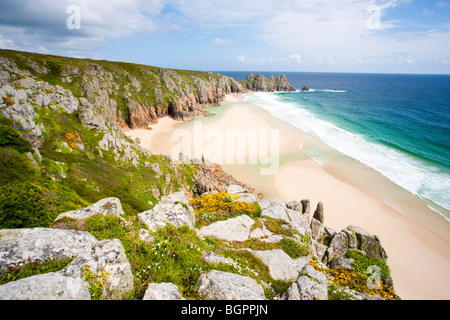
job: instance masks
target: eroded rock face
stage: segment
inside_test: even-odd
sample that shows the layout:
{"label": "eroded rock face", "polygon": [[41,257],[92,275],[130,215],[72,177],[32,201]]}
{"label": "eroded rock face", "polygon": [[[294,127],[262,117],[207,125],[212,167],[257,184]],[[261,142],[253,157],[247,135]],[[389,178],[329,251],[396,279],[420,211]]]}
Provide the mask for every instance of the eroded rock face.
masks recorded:
{"label": "eroded rock face", "polygon": [[198,294],[203,295],[206,300],[265,300],[264,290],[261,285],[257,284],[257,282],[250,277],[237,275],[236,274],[212,270],[205,274],[201,275],[198,281]]}
{"label": "eroded rock face", "polygon": [[277,77],[276,78],[273,76],[269,79],[264,76],[259,74],[255,76],[251,72],[247,77],[246,88],[253,91],[273,92],[276,91],[296,91],[296,89],[290,85],[285,75],[284,74]]}
{"label": "eroded rock face", "polygon": [[90,300],[89,284],[85,280],[71,278],[57,273],[48,273],[46,274],[38,275],[5,284],[5,285],[0,286],[0,300]]}

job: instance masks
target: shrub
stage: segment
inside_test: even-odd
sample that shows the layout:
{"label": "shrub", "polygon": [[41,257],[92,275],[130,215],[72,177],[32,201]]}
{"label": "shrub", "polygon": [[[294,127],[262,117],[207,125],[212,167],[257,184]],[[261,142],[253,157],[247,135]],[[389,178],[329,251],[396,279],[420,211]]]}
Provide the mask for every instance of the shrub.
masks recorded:
{"label": "shrub", "polygon": [[[91,300],[102,300],[103,298],[104,289],[107,285],[108,277],[108,271],[104,270],[97,274],[92,272],[89,266],[84,266],[82,275],[84,280],[89,283],[89,289],[91,296]],[[109,289],[106,287],[108,293]]]}
{"label": "shrub", "polygon": [[9,97],[4,97],[3,100],[4,102],[8,107],[14,105],[15,103],[13,99]]}
{"label": "shrub", "polygon": [[44,261],[39,260],[41,259],[32,260],[30,259],[11,264],[12,265],[7,266],[4,270],[0,270],[0,285],[26,278],[32,276],[53,272],[57,272],[65,267],[74,260],[74,257],[70,257],[68,258],[63,258],[59,259],[55,258],[49,258]]}
{"label": "shrub", "polygon": [[294,240],[289,238],[284,238],[281,242],[281,246],[282,250],[292,258],[295,259],[309,254],[309,248],[306,246],[300,244]]}
{"label": "shrub", "polygon": [[20,152],[21,153],[30,152],[32,151],[32,147],[28,140],[22,137],[18,131],[12,127],[6,126],[0,124],[0,147],[10,147]]}
{"label": "shrub", "polygon": [[258,217],[261,211],[260,207],[254,204],[250,204],[245,202],[235,201],[239,197],[235,195],[227,193],[216,193],[214,194],[206,195],[202,197],[190,200],[189,203],[193,206],[197,219],[197,228],[212,222],[229,218],[234,216],[246,214],[252,217]]}
{"label": "shrub", "polygon": [[25,156],[21,156],[16,150],[12,150],[0,147],[0,186],[5,185],[12,183],[16,181],[22,182],[23,181],[34,180],[36,177],[36,170],[31,166],[31,162]]}
{"label": "shrub", "polygon": [[348,250],[346,254],[347,259],[348,258],[356,260],[353,265],[353,269],[358,272],[365,274],[370,266],[377,266],[380,271],[381,280],[387,283],[390,277],[390,269],[385,260],[377,258],[373,258],[366,255],[362,253],[352,250]]}
{"label": "shrub", "polygon": [[53,196],[51,192],[39,186],[29,182],[25,182],[13,185],[6,185],[0,188],[0,228],[14,229],[15,228],[23,228],[46,227],[50,226],[56,215],[55,209],[51,204]]}

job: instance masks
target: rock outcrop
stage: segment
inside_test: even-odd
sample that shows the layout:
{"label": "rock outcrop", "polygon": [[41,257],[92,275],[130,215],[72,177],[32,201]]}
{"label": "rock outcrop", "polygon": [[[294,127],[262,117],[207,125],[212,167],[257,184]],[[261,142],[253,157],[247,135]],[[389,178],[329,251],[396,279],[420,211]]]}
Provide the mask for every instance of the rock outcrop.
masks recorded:
{"label": "rock outcrop", "polygon": [[328,300],[328,288],[327,290],[328,281],[326,277],[323,273],[319,272],[310,265],[306,265],[301,271],[298,277],[296,282],[288,289],[287,294],[287,300]]}
{"label": "rock outcrop", "polygon": [[266,78],[263,74],[259,74],[255,76],[251,72],[247,77],[244,83],[246,88],[251,91],[273,92],[278,91],[296,91],[296,89],[291,86],[284,74],[277,77],[276,78],[272,75],[270,79]]}
{"label": "rock outcrop", "polygon": [[68,258],[76,256],[82,256],[90,254],[92,248],[98,241],[90,233],[80,231],[38,228],[32,229],[7,229],[1,230],[2,237],[0,237],[0,269],[4,269],[8,266],[17,263],[21,261],[30,259],[33,261],[39,259],[43,261],[50,258]]}
{"label": "rock outcrop", "polygon": [[20,280],[8,283],[4,285],[0,286],[0,300],[90,300],[89,284],[85,280],[71,278],[57,273],[46,273],[48,274],[37,275]]}
{"label": "rock outcrop", "polygon": [[198,281],[198,293],[203,296],[205,300],[265,300],[264,289],[253,279],[247,276],[243,276],[231,273],[212,270],[205,274],[201,275]]}
{"label": "rock outcrop", "polygon": [[56,221],[60,220],[64,218],[68,218],[78,220],[85,220],[93,216],[98,215],[112,215],[120,217],[124,212],[120,200],[117,198],[113,197],[109,198],[103,199],[92,205],[86,208],[81,209],[64,213],[59,215],[55,220]]}
{"label": "rock outcrop", "polygon": [[255,250],[251,251],[254,255],[261,259],[261,261],[267,265],[269,269],[271,277],[276,280],[285,280],[283,281],[296,280],[299,273],[310,260],[310,256],[303,256],[296,259],[293,259],[286,254],[282,249],[275,249],[273,250],[267,250],[261,251]]}
{"label": "rock outcrop", "polygon": [[[87,232],[53,229],[36,228],[29,229],[1,230],[0,245],[0,269],[7,269],[7,267],[22,261],[44,261],[48,259],[76,258],[58,273],[66,277],[80,280],[84,280],[83,272],[85,266],[89,266],[91,271],[96,274],[104,270],[108,275],[108,279],[104,289],[104,299],[122,299],[133,289],[133,277],[130,266],[122,245],[118,240],[109,240],[100,242]],[[30,287],[37,290],[32,293],[37,297],[44,297],[51,291],[50,282],[40,290],[38,283],[45,280],[38,278],[30,283],[24,281],[20,288]],[[57,281],[51,281],[55,284],[54,292],[61,292],[59,296],[64,295],[61,288],[68,283],[74,285],[81,286],[80,282],[69,281],[65,278],[57,277]],[[0,290],[7,290],[12,287],[7,287]],[[74,295],[66,292],[65,294]]]}
{"label": "rock outcrop", "polygon": [[193,229],[195,225],[195,215],[192,207],[188,204],[185,196],[183,192],[179,192],[162,198],[160,202],[152,209],[138,214],[138,220],[144,223],[150,231],[156,231],[169,223],[177,227],[185,225]]}
{"label": "rock outcrop", "polygon": [[253,219],[246,215],[242,215],[237,217],[226,220],[213,223],[207,226],[203,227],[199,230],[199,235],[204,237],[211,236],[228,241],[245,241],[249,239],[251,227],[255,223]]}
{"label": "rock outcrop", "polygon": [[181,296],[179,288],[175,285],[171,283],[151,283],[148,287],[145,293],[143,300],[187,300]]}

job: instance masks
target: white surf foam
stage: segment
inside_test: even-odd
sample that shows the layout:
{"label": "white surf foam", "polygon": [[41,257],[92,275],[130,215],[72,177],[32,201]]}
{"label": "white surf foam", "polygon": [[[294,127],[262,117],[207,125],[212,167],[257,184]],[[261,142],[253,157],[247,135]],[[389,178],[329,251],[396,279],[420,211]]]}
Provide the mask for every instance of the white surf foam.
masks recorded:
{"label": "white surf foam", "polygon": [[[450,211],[450,200],[448,194],[450,187],[450,174],[443,172],[439,168],[433,167],[412,156],[389,147],[368,141],[361,135],[344,130],[329,122],[317,118],[298,104],[284,101],[279,97],[270,93],[254,93],[245,97],[246,101],[257,105],[267,110],[274,116],[290,123],[303,131],[314,135],[333,148],[361,162],[379,172],[399,186],[420,197],[425,198]],[[314,154],[309,155],[320,164],[323,160]]]}

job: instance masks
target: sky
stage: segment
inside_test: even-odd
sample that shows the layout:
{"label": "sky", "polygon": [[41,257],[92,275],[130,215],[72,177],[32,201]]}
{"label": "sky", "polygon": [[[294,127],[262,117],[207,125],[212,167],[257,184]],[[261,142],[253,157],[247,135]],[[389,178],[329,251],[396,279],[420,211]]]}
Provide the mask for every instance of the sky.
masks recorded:
{"label": "sky", "polygon": [[393,73],[441,73],[450,74],[450,1],[414,0],[191,0],[0,0],[0,48],[74,57],[130,62],[167,68],[212,71],[277,71]]}

